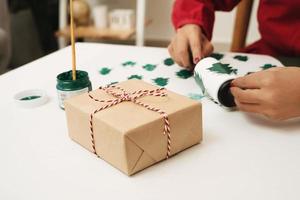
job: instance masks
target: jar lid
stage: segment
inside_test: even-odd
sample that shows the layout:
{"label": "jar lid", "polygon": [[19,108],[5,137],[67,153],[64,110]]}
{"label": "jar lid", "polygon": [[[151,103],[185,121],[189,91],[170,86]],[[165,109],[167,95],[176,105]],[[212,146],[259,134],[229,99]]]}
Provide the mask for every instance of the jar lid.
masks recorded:
{"label": "jar lid", "polygon": [[220,87],[218,93],[218,99],[221,104],[226,107],[231,108],[236,106],[234,99],[234,97],[231,92],[230,87],[231,83],[233,79],[232,79],[223,83]]}
{"label": "jar lid", "polygon": [[32,108],[40,106],[45,104],[48,100],[48,98],[45,91],[41,90],[24,90],[26,91],[22,91],[14,95],[14,99],[17,105],[27,108]]}

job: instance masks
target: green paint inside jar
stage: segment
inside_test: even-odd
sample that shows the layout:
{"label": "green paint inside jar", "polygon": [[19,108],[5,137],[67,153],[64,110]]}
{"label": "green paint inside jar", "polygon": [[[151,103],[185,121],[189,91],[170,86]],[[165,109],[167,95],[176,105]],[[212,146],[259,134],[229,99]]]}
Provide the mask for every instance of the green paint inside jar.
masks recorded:
{"label": "green paint inside jar", "polygon": [[88,73],[84,71],[77,70],[76,73],[76,80],[73,80],[72,73],[72,71],[63,72],[57,76],[57,84],[56,86],[58,94],[58,98],[60,107],[64,109],[64,105],[63,104],[65,100],[73,96],[79,95],[87,92],[92,90],[92,85],[89,78]]}
{"label": "green paint inside jar", "polygon": [[89,79],[88,73],[84,71],[77,70],[76,73],[76,80],[73,80],[72,75],[72,71],[65,72],[58,75],[57,78],[57,88],[58,90],[67,91],[71,91],[80,90],[87,87],[91,89],[92,88],[91,83]]}

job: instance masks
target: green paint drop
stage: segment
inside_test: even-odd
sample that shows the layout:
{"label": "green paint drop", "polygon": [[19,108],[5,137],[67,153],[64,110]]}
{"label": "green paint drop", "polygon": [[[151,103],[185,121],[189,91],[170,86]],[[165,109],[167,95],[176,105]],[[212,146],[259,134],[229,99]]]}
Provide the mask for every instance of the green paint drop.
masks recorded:
{"label": "green paint drop", "polygon": [[262,70],[266,70],[277,66],[270,64],[266,64],[260,68],[264,69]]}
{"label": "green paint drop", "polygon": [[168,58],[164,60],[164,64],[167,66],[171,66],[174,65],[174,60],[172,58]]}
{"label": "green paint drop", "polygon": [[107,68],[103,68],[98,72],[102,75],[106,75],[110,73],[111,71],[111,69]]}
{"label": "green paint drop", "polygon": [[23,101],[27,101],[37,99],[42,97],[40,96],[29,96],[27,97],[25,97],[19,100]]}
{"label": "green paint drop", "polygon": [[238,55],[234,57],[234,59],[245,62],[248,61],[248,56],[246,56]]}
{"label": "green paint drop", "polygon": [[188,70],[183,69],[177,72],[176,73],[177,77],[184,79],[187,79],[193,76],[193,72]]}
{"label": "green paint drop", "polygon": [[143,66],[144,69],[148,71],[152,71],[158,66],[151,64],[147,64]]}
{"label": "green paint drop", "polygon": [[213,53],[209,56],[214,58],[216,58],[214,59],[221,60],[224,56],[224,54],[217,53]]}
{"label": "green paint drop", "polygon": [[200,88],[203,94],[205,94],[206,91],[202,80],[202,78],[196,71],[195,76],[195,80],[198,85]]}
{"label": "green paint drop", "polygon": [[169,81],[169,78],[158,77],[158,78],[152,80],[156,83],[154,84],[157,84],[159,86],[163,87],[167,85]]}
{"label": "green paint drop", "polygon": [[233,69],[233,68],[228,65],[230,64],[215,63],[212,67],[208,68],[208,70],[221,74],[237,74],[237,69]]}
{"label": "green paint drop", "polygon": [[132,61],[128,61],[121,64],[125,67],[128,66],[135,66],[136,64],[137,63]]}
{"label": "green paint drop", "polygon": [[200,100],[204,97],[206,97],[200,94],[193,93],[189,93],[188,96],[190,98],[194,100]]}
{"label": "green paint drop", "polygon": [[143,77],[139,75],[130,75],[132,76],[128,77],[128,80],[135,79],[143,80],[142,79]]}

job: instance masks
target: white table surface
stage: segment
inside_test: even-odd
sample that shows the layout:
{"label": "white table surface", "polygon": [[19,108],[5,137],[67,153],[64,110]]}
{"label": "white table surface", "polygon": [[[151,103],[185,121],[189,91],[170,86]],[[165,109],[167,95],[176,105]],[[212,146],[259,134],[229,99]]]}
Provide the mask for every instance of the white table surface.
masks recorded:
{"label": "white table surface", "polygon": [[[169,199],[242,200],[300,200],[300,121],[296,120],[279,123],[270,122],[262,118],[238,112],[229,112],[205,99],[203,101],[204,140],[201,145],[195,146],[166,161],[151,167],[131,177],[126,176],[104,161],[99,159],[79,146],[68,138],[66,123],[64,112],[58,108],[56,97],[56,75],[69,69],[70,63],[70,49],[66,48],[8,73],[0,76],[1,100],[0,109],[0,200],[21,199],[39,200],[54,199],[125,199],[140,200]],[[80,69],[88,71],[94,87],[104,84],[96,70],[97,65],[102,65],[103,61],[113,63],[119,58],[123,59],[133,57],[145,60],[168,56],[167,50],[158,48],[140,48],[136,47],[88,44],[77,44],[78,50],[78,66],[84,66]],[[25,109],[16,106],[13,100],[13,96],[17,91],[35,88],[44,89],[50,97],[50,102],[43,106],[33,109]],[[188,85],[180,87],[188,91]]]}

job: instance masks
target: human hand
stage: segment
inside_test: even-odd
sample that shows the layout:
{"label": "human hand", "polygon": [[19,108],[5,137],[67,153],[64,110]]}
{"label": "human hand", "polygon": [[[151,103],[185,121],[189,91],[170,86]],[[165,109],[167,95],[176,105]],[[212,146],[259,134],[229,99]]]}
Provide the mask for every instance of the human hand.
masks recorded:
{"label": "human hand", "polygon": [[239,109],[243,111],[248,112],[259,113],[264,115],[271,119],[276,120],[285,120],[291,118],[300,116],[300,68],[294,67],[279,67],[255,73],[242,77],[235,79],[232,83],[231,91],[235,99],[236,104]]}
{"label": "human hand", "polygon": [[197,25],[193,24],[188,24],[178,29],[176,34],[173,38],[168,48],[169,52],[171,56],[177,64],[183,67],[191,69],[194,65],[198,63],[201,59],[209,55],[213,52],[213,47],[211,43],[202,32],[201,28]]}

